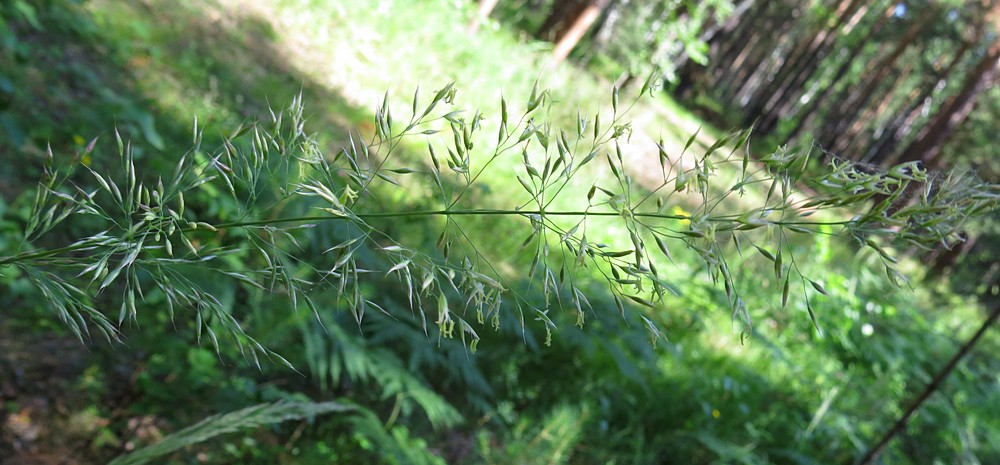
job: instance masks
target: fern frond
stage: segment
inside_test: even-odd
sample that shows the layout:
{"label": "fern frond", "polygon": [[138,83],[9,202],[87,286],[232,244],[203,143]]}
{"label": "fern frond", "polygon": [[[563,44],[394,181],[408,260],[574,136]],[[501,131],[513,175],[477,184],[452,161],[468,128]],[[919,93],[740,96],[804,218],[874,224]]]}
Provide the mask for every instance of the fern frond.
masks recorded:
{"label": "fern frond", "polygon": [[256,405],[237,411],[210,417],[194,425],[171,434],[158,443],[119,457],[112,461],[109,465],[141,465],[179,450],[185,447],[199,443],[220,435],[291,420],[311,419],[315,416],[335,412],[341,413],[356,411],[354,407],[332,402],[303,403],[277,402]]}
{"label": "fern frond", "polygon": [[[324,326],[329,332],[322,335],[311,326],[304,324],[302,331],[308,356],[307,362],[311,372],[318,377],[323,385],[331,381],[335,386],[345,379],[360,383],[373,382],[382,388],[381,398],[388,399],[395,397],[400,399],[402,414],[409,414],[415,406],[422,410],[435,428],[443,428],[453,426],[462,420],[461,414],[447,399],[436,393],[426,380],[411,371],[402,359],[395,353],[383,347],[374,347],[359,336],[345,331],[338,322]],[[425,344],[425,350],[433,350],[433,346]],[[414,333],[421,334],[413,328]]]}

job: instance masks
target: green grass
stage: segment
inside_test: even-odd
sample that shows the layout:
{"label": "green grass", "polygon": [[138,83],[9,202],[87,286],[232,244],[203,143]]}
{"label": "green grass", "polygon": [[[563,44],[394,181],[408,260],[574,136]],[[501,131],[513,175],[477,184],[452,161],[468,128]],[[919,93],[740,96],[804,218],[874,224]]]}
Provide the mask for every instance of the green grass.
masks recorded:
{"label": "green grass", "polygon": [[[249,370],[233,347],[224,348],[219,361],[209,347],[195,348],[188,321],[171,322],[153,298],[149,308],[160,313],[128,331],[129,346],[116,352],[99,345],[96,365],[134,369],[134,379],[94,381],[95,399],[108,394],[116,381],[148,400],[128,406],[122,418],[102,404],[102,416],[124,424],[129,415],[151,415],[178,429],[212,413],[280,399],[347,397],[378,415],[366,423],[323,422],[260,433],[196,449],[213,459],[292,463],[307,457],[314,461],[408,463],[403,451],[384,452],[393,444],[444,455],[450,437],[477,441],[464,462],[527,460],[532,463],[812,463],[847,462],[866,446],[980,319],[976,304],[935,289],[894,290],[878,267],[878,257],[869,252],[858,255],[845,241],[802,237],[788,242],[805,274],[823,281],[831,296],[795,296],[784,310],[769,263],[747,246],[732,264],[757,327],[754,337],[742,346],[722,289],[713,283],[696,255],[679,249],[662,268],[683,294],[644,313],[662,326],[669,341],[651,349],[642,325],[633,317],[624,322],[593,269],[581,276],[594,308],[584,329],[574,328],[575,312],[560,314],[552,348],[538,348],[544,336],[540,323],[507,321],[500,332],[477,327],[484,340],[477,355],[468,354],[459,343],[423,336],[394,280],[374,280],[367,293],[380,295],[401,319],[370,316],[364,325],[354,324],[332,298],[323,301],[332,311],[333,336],[319,328],[308,311],[290,312],[288,303],[249,295],[243,314],[249,331],[302,368],[318,358],[302,352],[317,351],[344,374],[320,381],[318,370],[301,377],[275,364]],[[523,41],[512,31],[488,28],[473,36],[464,31],[472,6],[444,0],[362,2],[330,1],[260,3],[235,0],[131,3],[94,0],[82,6],[93,22],[84,32],[34,33],[30,43],[41,59],[12,68],[11,81],[28,92],[17,97],[23,141],[0,145],[5,153],[28,154],[22,166],[35,166],[45,142],[67,157],[97,134],[106,150],[94,155],[96,164],[112,157],[110,127],[123,126],[152,168],[172,163],[188,145],[194,115],[219,139],[243,119],[265,119],[269,107],[281,108],[301,91],[309,113],[308,126],[334,154],[353,130],[369,137],[373,110],[387,88],[394,113],[402,120],[418,82],[425,100],[450,80],[459,84],[456,106],[498,115],[501,93],[521,110],[536,80],[553,94],[552,120],[573,128],[576,112],[610,114],[610,86],[571,64],[549,64],[546,45]],[[1000,342],[995,334],[914,425],[913,436],[890,457],[904,463],[912,450],[947,461],[965,450],[987,459],[997,456],[996,357]],[[671,101],[663,97],[634,108],[636,148],[627,155],[633,173],[649,167],[650,139],[662,135],[673,156],[701,122]],[[462,221],[469,235],[492,238],[476,244],[507,277],[523,273],[531,256],[510,252],[521,244],[522,221]],[[470,195],[469,206],[503,206],[526,197],[514,177],[499,175]],[[377,206],[422,208],[434,199],[427,183],[410,181],[405,189],[379,189]],[[433,244],[441,223],[384,223],[414,245]],[[428,423],[440,401],[460,410],[464,420],[448,431],[434,430]],[[579,209],[593,180],[571,184],[556,209]],[[428,165],[423,141],[406,145],[399,163]],[[344,231],[319,228],[306,247],[322,251]],[[592,239],[624,246],[623,232],[595,223]],[[693,150],[700,152],[726,131],[705,127]],[[11,274],[4,278],[18,300],[32,302],[30,293]],[[201,207],[214,215],[233,206],[204,194]],[[499,160],[494,173],[514,173],[520,154]],[[498,123],[495,115],[486,124],[480,147],[487,147]],[[825,333],[817,336],[806,312],[808,298]],[[38,302],[17,314],[27,321],[45,314]],[[79,50],[60,51],[78,33],[89,39]],[[613,179],[604,167],[586,173],[603,185]],[[729,209],[762,202],[758,191]],[[82,90],[66,83],[90,74]],[[46,77],[43,65],[55,63],[58,73]],[[10,194],[13,212],[26,208]],[[240,257],[250,267],[261,262]],[[414,401],[412,394],[434,393]]]}

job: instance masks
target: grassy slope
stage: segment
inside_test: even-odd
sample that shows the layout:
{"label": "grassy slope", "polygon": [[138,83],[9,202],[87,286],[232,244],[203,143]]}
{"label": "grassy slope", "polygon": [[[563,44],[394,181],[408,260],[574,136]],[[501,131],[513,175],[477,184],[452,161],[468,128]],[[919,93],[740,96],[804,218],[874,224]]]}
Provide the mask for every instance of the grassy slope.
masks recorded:
{"label": "grassy slope", "polygon": [[[751,424],[773,429],[772,419],[762,419],[757,406],[743,404],[738,398],[756,399],[773,395],[792,395],[791,410],[780,419],[787,431],[806,432],[799,440],[825,442],[825,437],[856,436],[860,440],[873,433],[879,419],[858,422],[855,413],[886,408],[885,398],[901,394],[896,384],[911,376],[906,369],[874,378],[882,387],[868,385],[872,380],[852,367],[845,372],[835,350],[876,354],[907,339],[908,330],[957,331],[974,307],[956,307],[947,319],[925,321],[904,309],[919,300],[902,293],[898,299],[884,299],[885,282],[874,274],[829,274],[827,281],[834,298],[812,302],[830,330],[825,339],[812,339],[801,300],[786,313],[774,307],[777,284],[754,278],[753,266],[747,265],[744,277],[760,286],[747,298],[761,320],[763,341],[748,348],[738,346],[735,337],[719,335],[718,327],[728,324],[727,312],[704,312],[721,301],[717,290],[697,291],[706,288],[700,277],[682,279],[693,290],[664,319],[680,346],[689,347],[685,355],[661,358],[667,378],[695,384],[689,387],[708,414],[698,439],[718,455],[737,454],[724,445],[756,440]],[[499,92],[512,96],[526,96],[536,79],[553,92],[565,114],[555,114],[556,120],[572,121],[577,105],[586,113],[608,113],[608,84],[596,81],[570,64],[554,65],[547,62],[544,45],[520,43],[502,29],[469,36],[464,31],[468,10],[456,9],[448,2],[381,1],[376,8],[362,2],[311,2],[307,9],[292,1],[262,13],[278,32],[278,40],[301,73],[337,91],[357,106],[369,106],[378,101],[383,88],[389,88],[395,104],[405,108],[413,82],[434,86],[455,79],[462,89],[458,100],[495,113]],[[638,146],[627,147],[633,172],[647,171],[653,153],[648,134],[662,135],[669,152],[674,156],[699,123],[669,102],[664,106],[642,103],[633,114]],[[820,273],[832,266],[847,270],[859,264],[837,242],[814,245],[806,241],[798,252],[814,259],[802,266],[810,273]],[[909,327],[895,338],[867,341],[858,333],[864,322],[890,333]],[[818,408],[838,398],[850,408],[843,412]],[[728,418],[727,427],[712,426],[717,409]],[[679,322],[700,327],[699,319],[711,329],[688,333]],[[799,426],[786,415],[794,410],[805,414]],[[708,130],[700,141],[705,147],[717,131]],[[690,277],[689,265],[682,263],[674,270]],[[228,2],[233,7],[246,12],[247,2]],[[744,381],[725,382],[734,370]],[[750,381],[758,374],[766,374],[767,383]],[[742,421],[749,430],[738,433]],[[826,447],[848,448],[835,442]],[[818,343],[825,353],[810,347]],[[609,230],[609,242],[617,234]],[[592,102],[604,102],[600,109]]]}
{"label": "grassy slope", "polygon": [[[248,12],[252,21],[266,22],[275,33],[275,45],[297,73],[338,94],[357,107],[371,107],[380,100],[383,89],[389,89],[395,107],[406,108],[415,82],[430,90],[451,79],[459,82],[459,106],[477,106],[487,113],[496,113],[500,93],[510,96],[527,96],[535,80],[552,91],[558,104],[555,120],[571,122],[578,106],[586,113],[609,113],[609,86],[570,64],[553,65],[547,61],[545,44],[521,43],[506,31],[485,29],[473,37],[464,32],[468,11],[442,1],[379,1],[375,7],[365,2],[280,2],[276,5],[226,0],[230,16]],[[679,380],[697,380],[691,388],[708,413],[725,412],[731,426],[719,429],[717,440],[735,444],[752,439],[754,434],[737,433],[736,424],[771,425],[770,420],[759,421],[758,407],[737,402],[738,387],[708,380],[725,380],[731,370],[746,374],[766,374],[768,381],[759,385],[745,380],[745,389],[766,389],[759,396],[778,386],[790,387],[792,411],[807,413],[801,425],[787,424],[788,431],[807,431],[803,440],[826,428],[864,437],[872,433],[877,417],[853,426],[841,423],[851,416],[839,417],[836,407],[825,413],[833,419],[823,427],[821,403],[855,395],[847,404],[852,412],[885,408],[884,400],[856,394],[865,390],[866,376],[845,371],[837,357],[829,353],[839,347],[858,353],[881,350],[883,341],[868,341],[858,335],[863,322],[894,332],[893,318],[913,318],[903,309],[893,308],[893,303],[905,307],[917,301],[904,293],[897,299],[878,298],[886,307],[868,304],[887,287],[879,276],[865,273],[826,276],[833,298],[812,301],[831,331],[819,342],[811,336],[803,302],[797,298],[787,312],[775,307],[777,284],[754,278],[753,263],[737,267],[755,287],[747,298],[760,321],[761,344],[739,347],[736,335],[720,334],[719,328],[728,325],[728,313],[708,310],[719,305],[722,297],[699,276],[678,279],[693,291],[662,319],[679,344],[689,347],[686,355],[662,358],[663,369]],[[641,103],[632,114],[637,135],[634,147],[626,147],[633,173],[648,171],[654,155],[650,135],[662,136],[669,153],[675,155],[700,123],[673,103]],[[798,252],[813,259],[802,265],[808,274],[824,275],[829,266],[852,268],[858,264],[837,242],[816,245],[805,241]],[[948,332],[961,328],[971,306],[943,320],[896,324]],[[883,398],[901,393],[892,384],[908,378],[906,371],[885,377]],[[694,269],[684,261],[674,269],[677,275],[690,277]],[[703,147],[711,143],[718,130],[707,129],[699,140]],[[680,322],[697,327],[706,324],[709,330],[687,333]],[[619,232],[607,230],[605,240],[613,241]],[[825,353],[809,348],[818,343]],[[699,439],[711,445],[709,435]]]}
{"label": "grassy slope", "polygon": [[[562,102],[582,102],[585,111],[596,112],[601,101],[607,113],[608,87],[569,65],[548,65],[543,45],[521,43],[505,32],[487,30],[469,37],[463,29],[467,12],[445,1],[380,1],[374,9],[368,2],[279,2],[275,4],[226,0],[213,7],[196,2],[88,2],[110,56],[106,66],[99,59],[71,59],[68,66],[97,70],[103,88],[128,96],[125,101],[155,117],[155,133],[124,104],[108,115],[49,123],[52,130],[27,137],[30,145],[48,139],[68,152],[81,145],[73,135],[98,133],[123,120],[132,127],[136,138],[154,146],[149,157],[171,151],[155,149],[156,132],[165,141],[181,141],[194,113],[205,122],[230,124],[265,111],[269,101],[282,103],[301,90],[305,95],[313,127],[322,133],[331,147],[337,147],[351,127],[365,131],[370,109],[388,87],[396,107],[406,108],[414,83],[422,82],[425,95],[448,80],[459,81],[459,101],[496,113],[500,93],[524,97],[537,78]],[[850,355],[918,351],[908,330],[928,331],[927,342],[948,353],[948,334],[966,332],[964,323],[975,316],[975,308],[958,301],[952,313],[925,320],[917,303],[931,300],[925,291],[887,299],[881,278],[870,273],[847,273],[853,262],[868,267],[870,259],[853,257],[838,243],[823,245],[804,243],[800,250],[814,272],[842,269],[825,280],[834,297],[813,302],[830,331],[822,340],[812,337],[801,301],[783,312],[775,307],[776,286],[750,264],[739,269],[756,288],[748,298],[758,317],[761,339],[743,348],[735,335],[727,334],[728,312],[716,310],[725,299],[681,254],[676,272],[688,292],[661,315],[675,350],[658,358],[663,377],[652,381],[650,397],[692,397],[661,416],[642,414],[638,419],[679,431],[671,439],[680,450],[739,459],[756,443],[782,442],[781,434],[798,434],[799,447],[824,443],[827,449],[859,447],[875,430],[880,418],[857,418],[866,411],[892,413],[898,396],[905,396],[910,372],[877,365],[873,374],[865,363],[847,364],[837,350]],[[698,122],[654,105],[642,105],[635,113],[637,134],[662,134],[669,145],[679,148]],[[79,91],[52,95],[68,108],[118,101],[108,97],[82,98]],[[859,330],[866,323],[897,337],[867,338]],[[936,360],[917,360],[921,373],[933,368]],[[629,155],[639,159],[650,153],[648,144]],[[48,90],[43,80],[33,92],[41,97]],[[572,121],[576,104],[569,113],[555,117]],[[837,443],[844,437],[854,437],[858,444]],[[764,408],[763,403],[780,403],[784,407]],[[819,408],[828,400],[833,406],[829,411]],[[62,125],[80,127],[67,133]],[[58,75],[49,86],[59,88]],[[664,439],[650,432],[650,440]]]}

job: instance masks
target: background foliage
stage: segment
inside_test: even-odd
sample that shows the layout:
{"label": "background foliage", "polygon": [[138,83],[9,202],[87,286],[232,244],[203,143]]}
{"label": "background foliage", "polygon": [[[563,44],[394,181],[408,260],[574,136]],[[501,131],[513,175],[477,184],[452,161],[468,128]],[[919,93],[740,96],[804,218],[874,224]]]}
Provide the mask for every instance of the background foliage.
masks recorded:
{"label": "background foliage", "polygon": [[[546,323],[505,317],[498,332],[477,325],[478,351],[461,338],[440,338],[408,304],[405,286],[391,276],[367,281],[359,292],[386,311],[368,310],[361,322],[334,295],[316,296],[317,317],[303,301],[294,309],[287,295],[265,295],[251,286],[191,269],[184,275],[220,296],[218,306],[275,356],[258,364],[230,338],[215,346],[190,314],[171,318],[166,293],[149,293],[131,318],[108,323],[125,343],[106,343],[93,328],[84,348],[20,267],[0,268],[5,311],[0,316],[0,394],[4,399],[0,456],[13,463],[102,462],[156,443],[172,463],[672,463],[849,463],[862,454],[983,319],[976,295],[990,292],[989,280],[928,280],[919,255],[905,256],[899,269],[912,280],[912,289],[892,286],[877,251],[830,235],[832,228],[813,235],[792,235],[785,246],[802,275],[822,281],[826,296],[814,292],[783,305],[772,262],[753,252],[731,266],[756,325],[743,345],[724,287],[714,284],[701,256],[678,246],[661,272],[680,293],[641,313],[661,327],[665,338],[652,347],[648,328],[635,318],[620,318],[614,295],[595,277],[585,283],[592,312],[581,330],[575,311],[552,314],[556,331],[547,347]],[[450,80],[459,80],[458,106],[483,110],[490,139],[499,122],[500,93],[520,107],[537,79],[549,90],[546,121],[575,128],[578,105],[584,115],[610,111],[609,85],[572,65],[548,65],[545,46],[508,29],[502,1],[494,24],[471,37],[464,34],[475,5],[437,0],[361,2],[123,2],[53,0],[4,2],[0,35],[0,155],[10,166],[0,174],[0,257],[24,251],[27,226],[40,218],[32,208],[49,149],[57,167],[74,159],[103,174],[121,169],[115,130],[128,143],[138,174],[152,186],[190,148],[194,115],[208,154],[246,122],[262,121],[300,96],[306,107],[305,130],[319,151],[330,154],[375,134],[383,91],[400,120],[419,80],[426,102]],[[989,463],[1000,461],[999,338],[991,332],[889,448],[885,463]],[[628,161],[619,166],[645,185],[641,173],[659,165],[652,133],[669,154],[702,153],[727,132],[707,126],[692,139],[701,121],[661,94],[631,109],[635,141],[621,144]],[[528,269],[532,254],[515,254],[522,224],[498,219],[460,224],[468,235],[494,238],[474,245],[502,270]],[[985,138],[997,112],[979,111],[963,126],[952,142],[984,176],[993,168]],[[186,209],[214,222],[237,222],[248,209],[221,188],[185,191]],[[655,60],[640,49],[601,49],[596,44],[577,51],[595,63],[595,73],[639,72]],[[415,210],[435,200],[430,184],[409,183],[405,189],[386,186],[369,199],[371,211]],[[373,224],[416,249],[436,253],[440,221],[388,220]],[[313,257],[353,233],[345,226],[320,226],[294,232],[303,256]],[[505,171],[469,194],[474,204],[492,208],[524,189]],[[96,223],[81,216],[61,225],[33,246],[54,247],[95,232]],[[262,256],[234,246],[218,260],[230,272],[274,269]],[[996,222],[982,221],[982,243],[966,276],[982,277],[990,262]],[[115,320],[125,292],[116,288],[81,300]],[[357,248],[358,259],[381,271],[392,267],[371,244]],[[422,141],[398,147],[403,161],[427,160]],[[677,198],[666,210],[682,216],[695,209],[695,198]],[[225,247],[249,242],[238,234],[200,236]],[[287,280],[309,270],[286,256]],[[84,190],[101,189],[94,177],[78,169]],[[723,2],[701,13],[726,19]],[[521,164],[516,160],[498,162],[499,173]],[[585,197],[590,183],[566,191]],[[625,230],[601,231],[609,242]],[[823,332],[814,331],[810,309]],[[775,145],[751,153],[772,154]],[[526,298],[544,299],[538,288]]]}

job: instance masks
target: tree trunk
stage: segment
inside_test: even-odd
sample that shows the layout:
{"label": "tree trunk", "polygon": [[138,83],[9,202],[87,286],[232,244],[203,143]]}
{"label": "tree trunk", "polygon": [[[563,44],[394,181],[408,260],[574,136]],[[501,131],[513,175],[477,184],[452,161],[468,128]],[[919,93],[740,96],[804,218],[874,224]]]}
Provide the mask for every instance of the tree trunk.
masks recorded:
{"label": "tree trunk", "polygon": [[800,16],[794,21],[795,25],[783,36],[779,46],[771,56],[769,73],[762,79],[762,83],[749,95],[745,96],[744,113],[744,125],[749,125],[760,117],[764,106],[767,101],[774,93],[774,89],[781,85],[788,72],[798,64],[798,60],[805,53],[809,41],[803,40],[803,36],[814,35],[818,34],[818,25],[808,30],[802,30],[807,26],[797,27],[797,23],[805,23],[807,19]]}
{"label": "tree trunk", "polygon": [[[995,37],[983,57],[967,75],[959,91],[937,111],[933,118],[918,134],[916,138],[902,153],[900,158],[904,161],[920,160],[930,168],[938,167],[943,161],[940,156],[941,150],[956,128],[964,122],[975,107],[977,97],[994,82],[1000,70],[1000,38]],[[1000,31],[1000,3],[995,3],[986,14],[987,21],[993,24],[995,31]]]}
{"label": "tree trunk", "polygon": [[737,88],[737,83],[743,82],[739,76],[753,70],[745,71],[748,63],[752,63],[754,68],[761,61],[757,58],[764,50],[757,45],[763,40],[767,40],[768,36],[764,31],[773,30],[775,17],[771,15],[771,10],[775,8],[778,2],[768,2],[752,10],[750,17],[740,21],[740,26],[732,37],[728,38],[721,50],[719,57],[710,61],[712,67],[709,72],[709,81],[705,83],[703,88],[715,90],[714,94],[724,101],[730,101]]}
{"label": "tree trunk", "polygon": [[936,5],[926,5],[920,16],[913,22],[886,57],[880,60],[876,66],[862,78],[863,86],[860,90],[850,95],[841,111],[834,113],[827,130],[823,135],[822,144],[825,148],[833,148],[837,145],[841,145],[841,137],[848,126],[857,116],[879,88],[884,84],[885,78],[895,67],[901,56],[912,46],[924,29],[936,15],[937,9]]}
{"label": "tree trunk", "polygon": [[[710,61],[710,66],[715,79],[706,84],[713,86],[718,85],[718,79],[727,69],[731,69],[734,62],[739,55],[744,55],[747,50],[752,47],[751,40],[757,37],[758,28],[757,26],[762,16],[766,16],[773,3],[766,2],[757,5],[749,13],[747,17],[738,17],[734,16],[731,20],[735,28],[732,33],[720,37],[724,39],[717,45],[712,44],[719,49]],[[723,64],[728,64],[724,69]]]}
{"label": "tree trunk", "polygon": [[557,61],[563,61],[575,47],[600,16],[604,9],[610,4],[610,0],[560,0],[555,3],[552,11],[538,32],[538,37],[553,41],[555,45],[552,57]]}
{"label": "tree trunk", "polygon": [[755,96],[759,95],[763,87],[767,85],[768,79],[773,78],[773,74],[782,63],[781,58],[794,41],[794,35],[791,30],[797,18],[790,16],[784,23],[778,35],[778,40],[762,47],[764,54],[733,98],[730,104],[745,108]]}
{"label": "tree trunk", "polygon": [[[720,22],[716,21],[706,28],[699,38],[699,40],[707,44],[713,45],[714,39],[722,34],[726,35],[732,32],[735,28],[743,14],[753,6],[755,0],[741,0],[730,14],[730,15]],[[675,69],[679,70],[691,63],[690,57],[686,53],[682,53],[673,63]]]}
{"label": "tree trunk", "polygon": [[971,236],[965,231],[960,233],[963,240],[950,248],[946,248],[940,245],[927,257],[923,261],[931,263],[928,273],[929,277],[936,278],[942,276],[944,272],[953,267],[958,261],[969,253],[974,248],[979,236]]}
{"label": "tree trunk", "polygon": [[475,33],[479,29],[481,25],[488,17],[497,4],[499,0],[479,0],[479,6],[476,17],[473,20],[469,27],[469,33]]}
{"label": "tree trunk", "polygon": [[585,0],[556,0],[552,6],[549,14],[536,33],[537,38],[547,41],[554,42],[558,40],[572,24],[575,19],[579,16],[589,3]]}
{"label": "tree trunk", "polygon": [[759,129],[766,134],[774,130],[778,120],[788,111],[787,101],[797,101],[809,79],[814,75],[822,60],[829,52],[839,32],[843,29],[843,34],[849,34],[853,28],[868,11],[867,6],[863,5],[863,0],[853,0],[842,3],[836,12],[834,24],[828,28],[821,27],[812,37],[808,47],[796,60],[795,66],[788,71],[778,83],[760,112],[764,115],[760,122]]}
{"label": "tree trunk", "polygon": [[[746,82],[747,75],[761,62],[766,51],[764,47],[760,47],[759,43],[764,39],[762,35],[755,32],[750,35],[745,46],[730,64],[728,69],[720,67],[716,70],[711,88],[716,90],[722,101],[731,101],[739,91],[741,84]],[[753,62],[753,66],[746,64]],[[724,82],[722,78],[728,78]]]}
{"label": "tree trunk", "polygon": [[[851,151],[854,144],[859,142],[866,129],[875,129],[869,122],[877,120],[879,115],[885,115],[897,96],[895,90],[899,87],[899,83],[904,82],[910,77],[916,60],[907,60],[902,70],[888,78],[880,87],[881,97],[878,102],[873,105],[861,109],[848,125],[836,144],[832,149],[838,153],[852,153],[851,158],[858,161],[862,161],[862,151],[855,152]],[[875,136],[863,138],[870,141]]]}
{"label": "tree trunk", "polygon": [[922,108],[931,97],[934,89],[943,84],[945,80],[949,79],[957,66],[962,60],[973,44],[973,41],[965,40],[957,51],[953,54],[951,59],[939,76],[926,82],[922,87],[919,95],[909,99],[909,104],[893,118],[879,139],[870,146],[863,161],[885,166],[890,159],[889,155],[907,135],[912,124],[920,115]]}
{"label": "tree trunk", "polygon": [[757,89],[772,71],[775,65],[774,56],[780,56],[780,50],[787,48],[791,40],[791,30],[798,21],[798,10],[793,8],[789,14],[780,15],[779,24],[774,24],[775,18],[770,16],[765,22],[764,37],[773,40],[759,41],[752,60],[747,60],[734,77],[735,81],[743,83],[738,90],[727,99],[731,106],[737,106],[744,107]]}
{"label": "tree trunk", "polygon": [[604,18],[598,25],[594,26],[593,44],[596,51],[604,51],[610,43],[613,42],[618,24],[622,17],[622,11],[628,4],[630,0],[619,0],[613,2],[608,8]]}
{"label": "tree trunk", "polygon": [[829,85],[825,86],[819,94],[810,99],[808,106],[794,118],[797,123],[788,135],[788,139],[795,139],[813,118],[816,112],[831,92],[847,73],[866,45],[875,35],[879,33],[885,23],[892,15],[895,9],[895,5],[891,4],[884,15],[880,15],[868,29],[864,38],[857,42],[852,48],[848,49],[848,55],[837,69],[832,78]]}
{"label": "tree trunk", "polygon": [[983,58],[967,76],[959,92],[937,112],[932,121],[922,129],[914,141],[902,152],[901,159],[905,161],[921,160],[929,168],[939,167],[942,161],[940,157],[941,150],[956,128],[966,120],[973,109],[977,98],[996,78],[1000,64],[1000,39],[995,39]]}
{"label": "tree trunk", "polygon": [[[722,39],[732,40],[734,35],[739,29],[743,20],[752,21],[759,13],[760,7],[748,19],[742,16],[754,6],[755,0],[743,0],[723,22],[706,31],[702,38],[709,45],[709,65],[722,54],[722,48],[725,44]],[[677,84],[672,91],[675,98],[686,99],[698,80],[709,75],[705,72],[707,67],[690,59],[687,54],[682,54],[675,63],[675,68],[678,79]],[[699,84],[707,86],[712,85],[704,81]]]}

